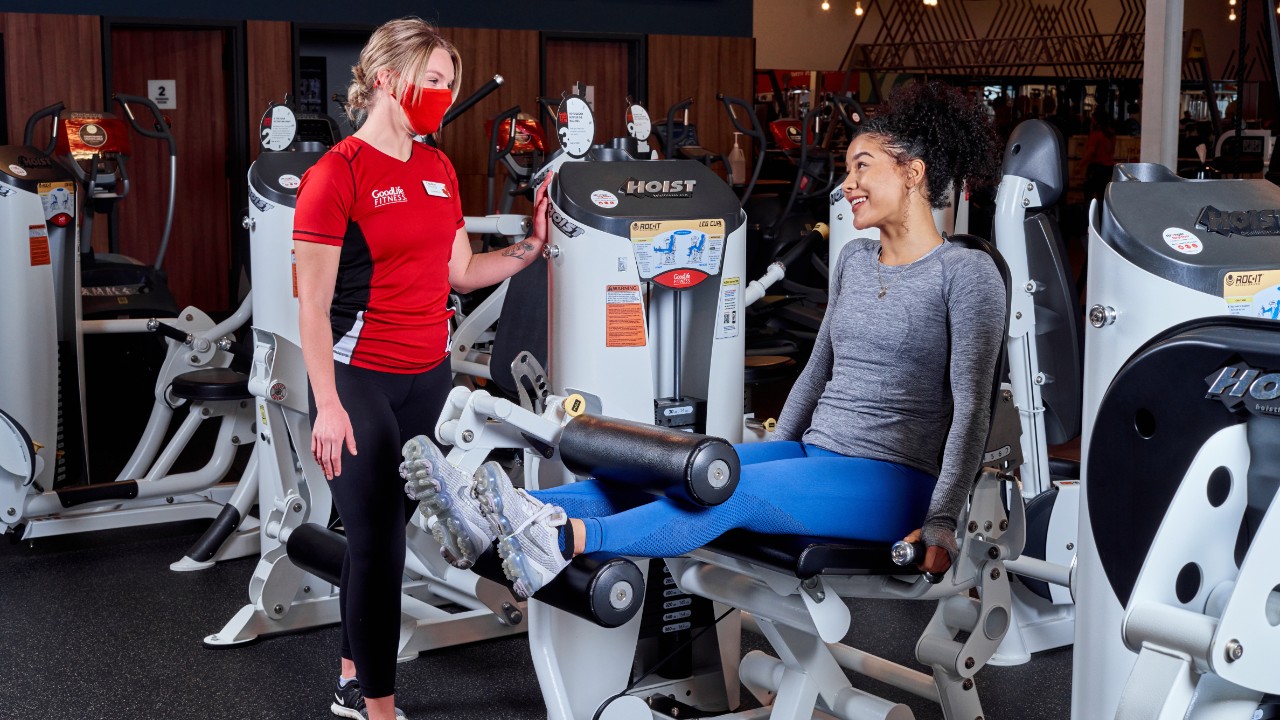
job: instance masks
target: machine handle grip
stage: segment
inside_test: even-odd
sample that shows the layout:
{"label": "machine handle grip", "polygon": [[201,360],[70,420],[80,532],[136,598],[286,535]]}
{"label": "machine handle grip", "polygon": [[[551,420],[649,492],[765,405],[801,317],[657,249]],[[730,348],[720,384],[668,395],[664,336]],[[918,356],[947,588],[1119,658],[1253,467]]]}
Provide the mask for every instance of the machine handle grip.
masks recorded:
{"label": "machine handle grip", "polygon": [[[725,107],[729,115],[731,122],[737,131],[761,143],[766,143],[765,135],[753,108],[744,100],[718,92],[717,97]],[[735,110],[735,106],[743,109],[752,120],[750,127],[744,126],[739,119]]]}
{"label": "machine handle grip", "polygon": [[[117,93],[112,96],[122,108],[128,121],[138,133],[150,138],[164,140],[169,144],[171,154],[176,154],[176,142],[169,130],[168,122],[156,104],[148,98]],[[149,109],[155,120],[154,129],[147,129],[137,120],[131,108],[132,104],[139,104]]]}
{"label": "machine handle grip", "polygon": [[[858,132],[862,123],[866,118],[865,111],[857,99],[849,96],[841,95],[836,95],[832,99],[835,112],[847,129],[852,133]],[[858,117],[856,121],[850,116],[846,108],[851,108],[854,114]]]}
{"label": "machine handle grip", "polygon": [[[916,565],[924,561],[927,548],[926,544],[920,541],[909,543],[905,541],[899,541],[892,546],[891,551],[892,560],[897,565],[904,566]],[[923,572],[925,580],[931,584],[937,584],[942,580],[943,574],[939,573]]]}
{"label": "machine handle grip", "polygon": [[498,89],[505,81],[502,75],[496,75],[466,98],[452,107],[446,114],[441,123],[442,129],[455,119],[467,111],[477,103]]}
{"label": "machine handle grip", "polygon": [[[765,158],[765,150],[768,144],[767,138],[753,107],[744,100],[718,93],[717,97],[724,105],[735,128],[753,140],[757,151],[755,164],[751,178],[742,193],[740,203],[745,207],[758,181]],[[745,128],[738,119],[734,107],[741,107],[751,119],[751,129]]]}
{"label": "machine handle grip", "polygon": [[1248,417],[1246,431],[1247,442],[1250,452],[1250,462],[1246,477],[1247,481],[1247,513],[1254,528],[1258,527],[1280,488],[1280,417],[1254,412]]}
{"label": "machine handle grip", "polygon": [[193,336],[182,329],[173,326],[153,318],[147,321],[147,326],[148,330],[158,333],[168,338],[184,344],[190,345],[193,341]]}
{"label": "machine handle grip", "polygon": [[818,241],[827,242],[830,232],[828,226],[823,223],[818,223],[787,251],[777,259],[786,268],[794,268],[796,262],[809,251],[814,243]]}
{"label": "machine handle grip", "polygon": [[48,144],[42,151],[45,156],[51,155],[55,149],[58,129],[57,125],[58,117],[65,108],[64,103],[59,102],[39,110],[29,117],[24,128],[23,145],[32,146],[35,127],[40,120],[46,117],[52,117],[52,127]]}
{"label": "machine handle grip", "polygon": [[252,360],[254,356],[254,345],[240,341],[224,339],[218,342],[219,349],[241,359]]}
{"label": "machine handle grip", "polygon": [[[495,171],[497,163],[512,152],[516,139],[516,121],[521,111],[520,105],[516,105],[501,112],[494,118],[490,133],[490,152],[488,160],[488,173],[491,178]],[[511,130],[504,147],[498,148],[498,139],[501,128],[505,123],[511,123]]]}
{"label": "machine handle grip", "polygon": [[677,112],[689,108],[694,102],[694,98],[690,97],[671,106],[668,111],[665,124],[667,137],[666,143],[667,147],[664,148],[666,157],[670,158],[675,156],[675,149],[679,147],[679,142],[682,141],[688,132],[687,125],[679,138],[676,137],[674,127],[674,118]]}
{"label": "machine handle grip", "polygon": [[538,101],[541,111],[546,117],[549,122],[546,127],[554,129],[559,127],[557,112],[560,103],[562,102],[563,98],[540,96]]}

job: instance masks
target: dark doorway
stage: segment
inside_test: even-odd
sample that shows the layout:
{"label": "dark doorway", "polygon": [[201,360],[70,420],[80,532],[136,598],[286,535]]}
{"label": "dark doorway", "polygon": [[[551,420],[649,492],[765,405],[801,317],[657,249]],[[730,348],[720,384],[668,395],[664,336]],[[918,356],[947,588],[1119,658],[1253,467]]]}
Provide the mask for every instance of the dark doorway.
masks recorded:
{"label": "dark doorway", "polygon": [[295,87],[300,106],[312,111],[326,113],[336,121],[343,138],[355,131],[345,112],[347,91],[352,78],[352,67],[357,64],[360,52],[374,28],[366,26],[339,27],[306,25],[294,23],[295,71]]}
{"label": "dark doorway", "polygon": [[[245,194],[248,151],[244,104],[243,35],[239,25],[153,23],[109,20],[104,22],[105,102],[111,112],[121,112],[111,99],[113,92],[148,97],[149,81],[172,80],[173,108],[163,110],[177,144],[177,188],[173,226],[164,267],[178,305],[193,305],[216,317],[232,311],[231,270],[233,208],[242,207]],[[168,201],[169,149],[164,142],[135,135],[129,164],[130,196],[118,203],[120,252],[149,263],[158,252]],[[103,241],[95,231],[95,248]]]}

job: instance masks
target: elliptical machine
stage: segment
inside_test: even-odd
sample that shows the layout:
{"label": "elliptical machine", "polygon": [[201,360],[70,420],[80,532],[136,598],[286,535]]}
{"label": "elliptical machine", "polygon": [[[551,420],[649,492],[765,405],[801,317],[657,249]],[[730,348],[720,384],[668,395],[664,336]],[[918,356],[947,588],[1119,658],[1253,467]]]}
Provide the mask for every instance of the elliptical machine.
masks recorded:
{"label": "elliptical machine", "polygon": [[[164,323],[156,319],[85,319],[84,307],[96,308],[104,297],[124,314],[162,312],[172,301],[154,268],[126,263],[91,274],[98,286],[81,289],[79,219],[96,190],[99,202],[112,203],[124,194],[127,129],[117,118],[75,113],[62,123],[62,104],[39,110],[27,124],[28,142],[39,120],[50,117],[55,132],[46,147],[19,146],[0,149],[7,162],[0,170],[0,201],[7,207],[0,233],[11,255],[0,267],[5,307],[25,310],[0,315],[0,334],[25,340],[5,344],[0,356],[9,375],[0,390],[0,420],[9,431],[0,454],[0,530],[23,540],[54,535],[218,516],[235,506],[238,519],[192,549],[203,563],[256,552],[256,538],[246,517],[250,487],[218,485],[230,471],[238,448],[253,441],[252,418],[242,377],[224,369],[231,363],[232,331],[248,319],[248,301],[226,322],[218,324],[191,306]],[[149,332],[164,335],[166,352],[153,388],[150,416],[138,444],[114,481],[91,483],[85,404],[84,335]],[[215,450],[202,468],[174,474],[173,467],[204,419],[220,418]],[[83,158],[85,166],[58,163],[53,154],[59,143],[67,148],[96,145],[97,150]],[[171,417],[184,404],[187,417],[166,444]],[[122,192],[106,192],[103,176],[110,176]],[[126,109],[138,99],[120,95],[116,100]],[[60,129],[74,126],[77,140],[68,140]],[[115,121],[98,125],[89,118]],[[83,185],[75,177],[94,178]]]}
{"label": "elliptical machine", "polygon": [[[173,223],[176,192],[176,143],[159,108],[150,99],[116,93],[112,98],[119,105],[128,124],[113,114],[104,112],[62,112],[59,105],[51,144],[56,142],[55,156],[74,176],[81,189],[85,211],[81,220],[81,260],[82,314],[86,319],[132,317],[175,317],[178,310],[163,269]],[[117,203],[129,195],[131,184],[127,169],[132,149],[129,128],[140,135],[165,142],[169,152],[168,196],[165,221],[154,262],[147,264],[119,254]],[[106,214],[109,225],[109,254],[95,254],[91,244],[95,219],[98,214]],[[152,128],[145,127],[134,114],[133,105],[140,105],[149,111],[154,121]],[[42,115],[45,109],[28,121],[28,132]]]}

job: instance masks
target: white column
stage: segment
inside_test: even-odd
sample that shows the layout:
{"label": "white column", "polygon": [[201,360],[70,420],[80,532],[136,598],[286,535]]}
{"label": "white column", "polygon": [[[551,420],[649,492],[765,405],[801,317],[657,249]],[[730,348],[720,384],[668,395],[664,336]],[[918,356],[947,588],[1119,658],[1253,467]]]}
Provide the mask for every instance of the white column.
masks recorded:
{"label": "white column", "polygon": [[1148,0],[1146,7],[1146,35],[1144,53],[1141,150],[1141,162],[1160,163],[1176,171],[1184,4],[1183,0]]}

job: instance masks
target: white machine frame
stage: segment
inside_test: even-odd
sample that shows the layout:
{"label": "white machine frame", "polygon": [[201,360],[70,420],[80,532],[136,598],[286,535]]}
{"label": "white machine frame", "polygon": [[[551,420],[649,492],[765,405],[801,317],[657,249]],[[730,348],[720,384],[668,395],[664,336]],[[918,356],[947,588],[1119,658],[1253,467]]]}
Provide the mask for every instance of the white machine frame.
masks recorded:
{"label": "white machine frame", "polygon": [[[7,292],[27,292],[30,296],[14,300],[14,308],[35,304],[41,309],[24,328],[32,342],[10,344],[7,359],[30,371],[17,403],[0,420],[7,430],[0,441],[0,532],[15,532],[17,539],[30,542],[38,538],[218,516],[229,503],[245,518],[254,493],[251,483],[223,484],[240,446],[252,442],[252,412],[247,402],[183,400],[174,396],[170,386],[176,377],[192,370],[228,367],[230,334],[246,322],[252,309],[249,297],[228,320],[217,324],[197,308],[189,307],[167,323],[186,335],[185,340],[167,339],[167,353],[154,387],[150,418],[129,460],[113,482],[136,481],[136,493],[125,498],[107,491],[102,498],[66,506],[54,486],[54,419],[58,402],[56,334],[60,323],[68,323],[81,362],[65,371],[78,374],[81,397],[62,398],[63,404],[77,403],[84,412],[83,336],[91,334],[143,333],[154,329],[147,320],[82,320],[79,304],[70,309],[61,307],[62,297],[80,298],[79,275],[65,266],[77,260],[58,247],[50,249],[55,261],[47,266],[31,265],[31,276],[10,286]],[[171,469],[202,421],[217,418],[221,424],[213,456],[199,471],[173,474]],[[201,569],[221,560],[257,553],[255,520],[250,519],[227,537],[211,560],[197,562],[187,558],[174,563],[175,570]],[[40,198],[22,190],[10,190],[0,200],[11,206],[5,214],[24,227],[47,222]],[[187,403],[185,420],[166,444],[171,418],[182,403]],[[72,252],[79,246],[78,226],[70,228]],[[72,287],[63,292],[57,289],[63,277],[71,277]],[[72,207],[79,207],[81,192],[73,187]],[[252,478],[256,458],[251,456],[245,477]],[[67,426],[64,432],[81,434],[83,429]],[[109,482],[92,486],[111,490]],[[38,450],[41,443],[49,448],[43,455]]]}

